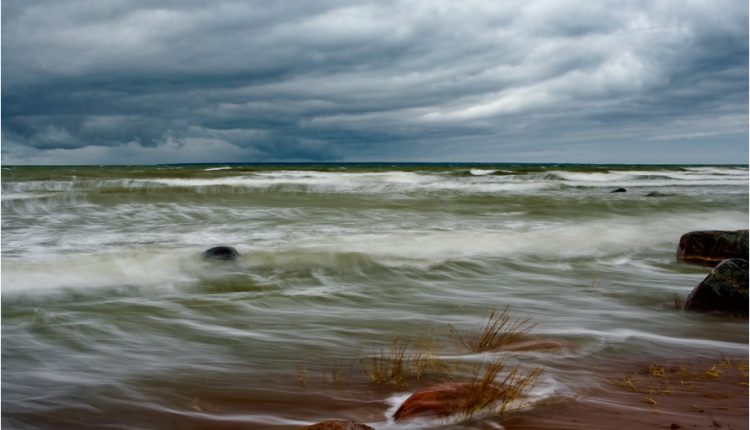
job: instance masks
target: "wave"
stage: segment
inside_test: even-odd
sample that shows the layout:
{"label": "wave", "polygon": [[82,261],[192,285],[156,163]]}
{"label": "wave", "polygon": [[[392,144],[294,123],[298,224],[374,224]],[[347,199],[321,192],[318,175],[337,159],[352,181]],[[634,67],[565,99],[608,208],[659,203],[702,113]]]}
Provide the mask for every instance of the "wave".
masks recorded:
{"label": "wave", "polygon": [[552,171],[545,174],[545,178],[549,180],[559,180],[570,186],[581,186],[596,187],[603,186],[610,187],[614,185],[622,186],[645,187],[692,186],[703,186],[748,185],[747,170],[741,171],[726,169],[719,174],[701,170],[692,172],[658,171],[619,171],[603,173],[599,172],[592,172],[588,173],[580,172]]}
{"label": "wave", "polygon": [[718,351],[747,352],[747,342],[730,342],[721,340],[668,336],[659,333],[630,329],[617,329],[605,331],[583,328],[570,328],[563,331],[549,331],[548,334],[567,336],[583,336],[593,338],[605,343],[620,344],[626,344],[635,340],[664,345],[673,345],[688,348],[701,348]]}
{"label": "wave", "polygon": [[368,173],[291,172],[273,172],[254,175],[208,179],[154,179],[142,181],[142,186],[159,185],[168,187],[185,188],[231,187],[278,192],[345,193],[359,193],[363,194],[392,193],[439,192],[488,193],[525,192],[555,188],[555,184],[540,181],[508,180],[493,180],[486,175],[477,177],[486,180],[473,180],[469,177],[459,178],[442,175],[407,172]]}
{"label": "wave", "polygon": [[483,176],[493,174],[497,172],[496,170],[482,169],[472,169],[471,168],[470,173],[475,176]]}
{"label": "wave", "polygon": [[255,241],[251,235],[244,238],[251,246],[235,242],[238,237],[235,230],[213,231],[204,236],[187,236],[178,231],[160,237],[161,243],[169,243],[173,249],[145,248],[117,251],[118,243],[123,243],[128,233],[115,234],[107,241],[116,247],[108,253],[105,248],[94,253],[43,254],[52,249],[41,243],[36,249],[39,255],[33,253],[22,256],[4,255],[2,277],[4,291],[12,292],[42,289],[136,286],[154,288],[170,288],[201,283],[214,278],[223,279],[228,273],[202,264],[198,257],[202,249],[189,241],[205,239],[238,247],[242,255],[238,272],[248,274],[277,271],[289,273],[296,271],[310,273],[318,268],[347,273],[383,273],[401,268],[414,268],[425,270],[448,261],[469,261],[479,264],[488,264],[497,259],[524,262],[531,258],[562,263],[580,258],[597,259],[627,260],[628,256],[656,249],[663,249],[670,255],[680,236],[687,231],[705,228],[730,229],[747,228],[746,214],[731,212],[704,213],[640,216],[619,216],[575,222],[544,222],[519,224],[516,228],[493,229],[481,228],[456,228],[446,231],[419,231],[399,229],[355,233],[335,230],[299,231],[292,238],[278,233]]}
{"label": "wave", "polygon": [[71,288],[75,289],[137,287],[170,288],[181,283],[196,281],[185,268],[190,266],[181,263],[180,258],[170,254],[140,253],[129,252],[100,255],[83,254],[70,256],[41,256],[36,259],[4,259],[4,269],[1,274],[4,293],[27,293],[32,294],[47,290],[53,290]]}
{"label": "wave", "polygon": [[10,192],[4,192],[1,197],[2,201],[27,200],[37,199],[41,199],[59,196],[59,193],[26,193],[20,192],[16,193]]}
{"label": "wave", "polygon": [[203,191],[229,190],[255,192],[349,193],[369,194],[388,193],[405,194],[425,192],[430,193],[438,192],[494,194],[553,191],[567,188],[636,187],[675,187],[748,186],[748,169],[728,168],[696,168],[684,170],[622,170],[586,172],[562,170],[548,170],[509,174],[505,171],[490,169],[476,169],[442,172],[394,171],[357,172],[288,170],[245,172],[234,172],[230,166],[204,169],[218,171],[222,176],[113,179],[79,179],[75,177],[67,181],[43,181],[3,182],[3,201],[48,197],[50,192],[64,192],[68,193],[85,192],[102,194],[119,192],[152,191],[156,192],[166,189],[179,189]]}

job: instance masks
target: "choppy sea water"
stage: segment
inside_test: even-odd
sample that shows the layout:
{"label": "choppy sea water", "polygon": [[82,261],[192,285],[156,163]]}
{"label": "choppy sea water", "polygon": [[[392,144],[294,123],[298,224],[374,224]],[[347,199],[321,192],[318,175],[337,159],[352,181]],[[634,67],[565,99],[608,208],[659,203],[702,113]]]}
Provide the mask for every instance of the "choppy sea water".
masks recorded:
{"label": "choppy sea water", "polygon": [[[709,354],[747,355],[747,321],[676,311],[673,297],[684,298],[708,270],[674,262],[679,235],[696,229],[748,229],[748,167],[739,166],[451,165],[246,165],[91,167],[2,167],[2,422],[8,428],[114,428],[118,429],[211,428],[293,428],[331,418],[353,419],[381,428],[494,428],[490,420],[396,424],[387,419],[397,403],[421,384],[412,380],[405,389],[371,383],[363,369],[370,358],[389,348],[396,336],[415,348],[428,338],[433,356],[462,363],[487,357],[460,350],[450,332],[471,332],[494,307],[534,322],[533,335],[567,344],[562,350],[496,354],[522,367],[541,366],[546,372],[531,394],[533,399],[577,396],[590,388],[592,365],[607,356],[688,358]],[[242,255],[235,263],[220,264],[201,261],[200,252],[215,245],[233,245]],[[610,193],[623,186],[627,193]]]}

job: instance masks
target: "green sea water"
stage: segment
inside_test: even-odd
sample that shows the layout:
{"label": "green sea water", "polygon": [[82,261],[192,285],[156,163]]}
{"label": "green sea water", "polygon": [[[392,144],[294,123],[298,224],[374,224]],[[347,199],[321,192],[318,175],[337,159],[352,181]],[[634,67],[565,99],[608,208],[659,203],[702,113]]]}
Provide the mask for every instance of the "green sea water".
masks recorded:
{"label": "green sea water", "polygon": [[[402,424],[389,419],[401,399],[422,386],[449,376],[441,374],[407,380],[407,387],[372,383],[365,370],[396,338],[409,342],[408,348],[455,365],[500,358],[523,368],[542,367],[546,372],[530,395],[529,403],[579,396],[597,383],[592,371],[607,357],[691,357],[747,354],[747,321],[677,311],[674,307],[706,274],[708,270],[674,261],[679,236],[695,229],[748,229],[748,166],[645,166],[486,164],[230,164],[220,165],[2,167],[2,421],[7,428],[37,429],[295,428],[329,418],[354,419],[380,429],[419,428],[492,428],[501,418],[486,415],[466,421],[419,421]],[[462,349],[454,334],[474,331],[491,309],[506,309],[515,317],[534,322],[533,335],[566,345],[553,351],[478,354]],[[200,252],[215,245],[235,246],[241,256],[233,263],[204,262]],[[458,369],[450,377],[460,380],[466,376]]]}

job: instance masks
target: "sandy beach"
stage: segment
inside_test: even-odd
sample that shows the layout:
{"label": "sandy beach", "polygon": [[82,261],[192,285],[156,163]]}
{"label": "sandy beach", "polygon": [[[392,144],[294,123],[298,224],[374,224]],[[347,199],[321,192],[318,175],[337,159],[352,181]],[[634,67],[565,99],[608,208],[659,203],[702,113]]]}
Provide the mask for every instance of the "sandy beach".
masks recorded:
{"label": "sandy beach", "polygon": [[510,415],[502,423],[507,430],[537,430],[650,429],[730,429],[739,430],[748,428],[748,362],[746,356],[716,356],[713,360],[702,358],[695,360],[673,360],[635,364],[631,362],[609,362],[600,364],[598,387],[576,397],[538,404],[529,410]]}

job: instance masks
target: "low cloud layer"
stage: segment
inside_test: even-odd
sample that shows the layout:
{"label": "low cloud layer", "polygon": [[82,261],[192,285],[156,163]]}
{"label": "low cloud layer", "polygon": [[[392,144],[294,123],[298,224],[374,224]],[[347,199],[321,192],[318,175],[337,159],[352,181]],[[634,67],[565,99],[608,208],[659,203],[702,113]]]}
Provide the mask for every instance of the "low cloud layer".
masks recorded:
{"label": "low cloud layer", "polygon": [[13,164],[71,164],[296,161],[499,161],[666,163],[744,163],[748,159],[748,6],[746,2],[684,1],[606,3],[582,0],[513,2],[349,1],[266,2],[230,1],[8,1],[2,2],[2,161]]}

